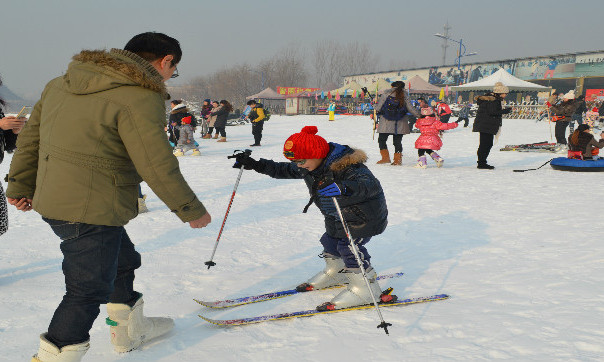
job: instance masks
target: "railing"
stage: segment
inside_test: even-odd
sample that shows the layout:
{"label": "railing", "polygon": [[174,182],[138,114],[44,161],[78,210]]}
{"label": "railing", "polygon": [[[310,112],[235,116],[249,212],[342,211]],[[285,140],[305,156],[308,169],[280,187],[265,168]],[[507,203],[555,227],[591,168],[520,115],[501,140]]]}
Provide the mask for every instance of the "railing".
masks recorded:
{"label": "railing", "polygon": [[546,112],[546,107],[543,105],[507,105],[512,108],[512,112],[505,115],[504,114],[504,118],[513,119],[538,119],[542,114],[542,112]]}

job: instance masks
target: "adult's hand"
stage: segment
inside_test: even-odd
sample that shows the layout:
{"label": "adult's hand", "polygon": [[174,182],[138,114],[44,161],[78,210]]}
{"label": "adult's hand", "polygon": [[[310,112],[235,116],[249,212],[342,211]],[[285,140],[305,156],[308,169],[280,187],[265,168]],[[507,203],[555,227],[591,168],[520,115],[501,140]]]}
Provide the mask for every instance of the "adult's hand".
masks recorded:
{"label": "adult's hand", "polygon": [[0,119],[0,128],[3,130],[13,130],[15,134],[16,133],[21,132],[19,131],[23,128],[24,124],[25,126],[26,118],[18,118],[11,116]]}
{"label": "adult's hand", "polygon": [[7,198],[8,203],[14,206],[19,210],[23,211],[24,212],[32,210],[32,205],[31,207],[32,199],[22,198],[21,199]]}
{"label": "adult's hand", "polygon": [[203,216],[198,219],[190,221],[189,223],[191,228],[201,228],[206,227],[210,222],[211,224],[211,217],[210,215],[207,211]]}

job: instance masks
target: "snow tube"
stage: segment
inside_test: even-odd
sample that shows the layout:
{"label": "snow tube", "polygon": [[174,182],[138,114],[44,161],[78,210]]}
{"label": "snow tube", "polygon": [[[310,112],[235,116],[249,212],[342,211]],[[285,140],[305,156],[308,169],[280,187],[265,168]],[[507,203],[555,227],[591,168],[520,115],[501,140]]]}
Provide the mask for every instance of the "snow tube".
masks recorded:
{"label": "snow tube", "polygon": [[550,163],[553,169],[558,170],[564,171],[587,172],[604,172],[604,159],[600,158],[596,160],[588,160],[570,159],[566,157],[559,157],[553,159]]}

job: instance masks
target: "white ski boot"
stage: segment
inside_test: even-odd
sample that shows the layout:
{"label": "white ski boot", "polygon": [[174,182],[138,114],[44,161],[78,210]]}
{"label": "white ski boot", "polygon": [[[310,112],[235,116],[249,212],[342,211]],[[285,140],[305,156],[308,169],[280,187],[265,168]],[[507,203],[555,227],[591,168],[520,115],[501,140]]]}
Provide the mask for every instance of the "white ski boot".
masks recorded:
{"label": "white ski boot", "polygon": [[178,157],[183,156],[184,156],[184,154],[183,150],[178,149],[173,152],[174,156]]}
{"label": "white ski boot", "polygon": [[323,253],[322,256],[324,258],[326,265],[324,269],[311,278],[307,282],[295,287],[297,291],[301,292],[332,287],[334,286],[341,285],[348,282],[348,278],[341,271],[345,270],[345,264],[341,257],[336,256],[327,253]]}
{"label": "white ski boot", "polygon": [[375,271],[371,266],[366,271],[366,275],[370,286],[371,292],[367,287],[365,280],[361,272],[360,268],[346,269],[344,273],[349,279],[349,283],[346,290],[335,296],[331,301],[317,307],[318,310],[335,310],[370,304],[373,303],[372,293],[376,301],[380,303],[381,299],[382,291],[377,281],[377,275]]}
{"label": "white ski boot", "polygon": [[199,150],[198,149],[194,149],[191,155],[192,156],[201,156],[201,154]]}
{"label": "white ski boot", "polygon": [[59,348],[46,339],[46,333],[40,335],[40,345],[37,354],[33,356],[31,362],[80,362],[90,346],[88,341],[78,344],[70,345]]}
{"label": "white ski boot", "polygon": [[127,352],[137,348],[143,343],[147,341],[167,333],[174,327],[174,323],[172,319],[159,317],[145,317],[143,314],[143,300],[141,296],[133,307],[126,304],[107,303],[107,310],[109,317],[106,321],[109,326],[110,324],[111,341],[114,347],[117,352]]}

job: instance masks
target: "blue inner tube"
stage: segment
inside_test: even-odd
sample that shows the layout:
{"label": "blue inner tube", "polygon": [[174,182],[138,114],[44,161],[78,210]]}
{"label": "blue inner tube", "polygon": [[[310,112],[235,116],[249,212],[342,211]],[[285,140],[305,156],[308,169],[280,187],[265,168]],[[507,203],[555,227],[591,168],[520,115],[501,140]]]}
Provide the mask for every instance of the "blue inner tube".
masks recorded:
{"label": "blue inner tube", "polygon": [[559,157],[553,159],[550,163],[551,167],[556,170],[566,171],[585,172],[604,172],[604,159],[600,158],[596,160],[586,160],[570,159],[566,157]]}

